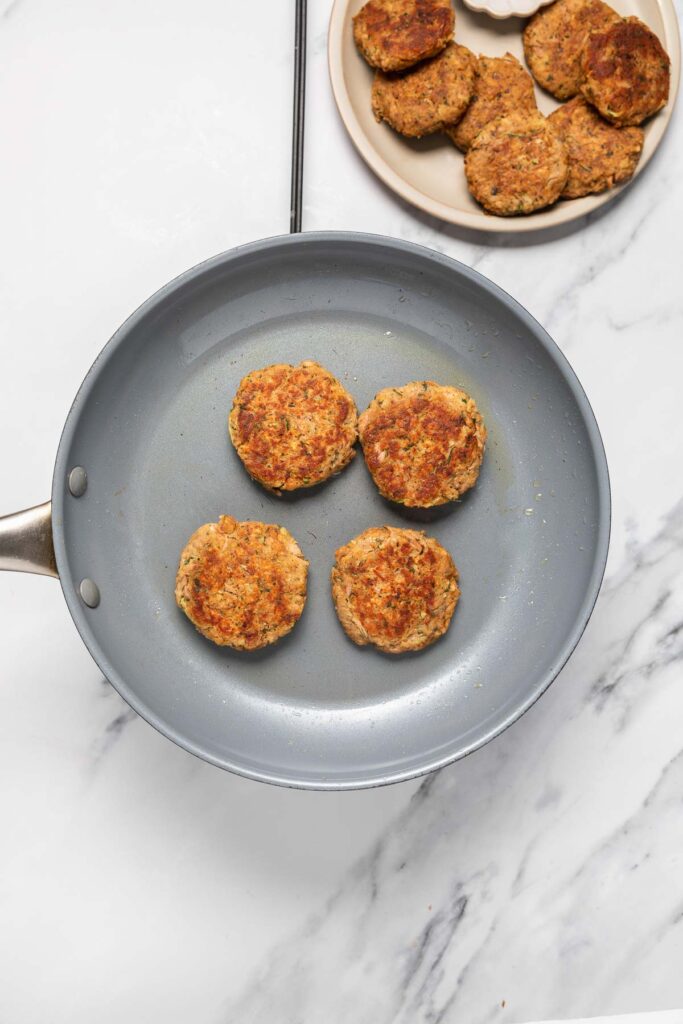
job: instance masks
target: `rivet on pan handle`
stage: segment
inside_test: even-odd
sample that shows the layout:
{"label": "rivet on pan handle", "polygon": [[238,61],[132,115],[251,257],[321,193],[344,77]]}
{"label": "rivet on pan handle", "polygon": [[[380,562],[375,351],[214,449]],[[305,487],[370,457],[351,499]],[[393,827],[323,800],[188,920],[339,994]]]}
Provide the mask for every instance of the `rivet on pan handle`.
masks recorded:
{"label": "rivet on pan handle", "polygon": [[53,545],[51,511],[51,501],[43,504],[0,518],[0,570],[9,570],[35,573],[54,577],[58,577]]}

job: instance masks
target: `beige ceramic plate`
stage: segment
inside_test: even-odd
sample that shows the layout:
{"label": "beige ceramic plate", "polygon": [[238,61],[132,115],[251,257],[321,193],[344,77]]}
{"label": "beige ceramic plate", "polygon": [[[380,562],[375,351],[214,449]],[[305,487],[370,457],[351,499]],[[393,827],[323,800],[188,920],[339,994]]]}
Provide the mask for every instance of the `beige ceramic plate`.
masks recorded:
{"label": "beige ceramic plate", "polygon": [[[352,17],[363,5],[364,0],[334,0],[329,32],[329,67],[336,103],[348,131],[359,152],[377,175],[400,196],[433,216],[464,227],[493,232],[524,232],[557,225],[582,217],[610,200],[618,189],[575,200],[561,201],[548,209],[526,217],[505,218],[486,215],[470,196],[466,186],[462,156],[445,136],[437,135],[418,140],[405,140],[386,125],[376,123],[371,110],[370,97],[373,72],[356,50],[352,34]],[[670,119],[679,84],[680,70],[680,43],[676,15],[671,0],[617,0],[612,5],[623,15],[635,14],[654,30],[672,59],[671,92],[668,105],[645,125],[645,145],[636,174],[648,163],[662,138]],[[514,18],[501,21],[473,12],[456,1],[456,40],[478,53],[495,56],[510,52],[524,61],[521,32],[525,22]],[[539,109],[548,115],[559,104],[537,86],[536,90]]]}

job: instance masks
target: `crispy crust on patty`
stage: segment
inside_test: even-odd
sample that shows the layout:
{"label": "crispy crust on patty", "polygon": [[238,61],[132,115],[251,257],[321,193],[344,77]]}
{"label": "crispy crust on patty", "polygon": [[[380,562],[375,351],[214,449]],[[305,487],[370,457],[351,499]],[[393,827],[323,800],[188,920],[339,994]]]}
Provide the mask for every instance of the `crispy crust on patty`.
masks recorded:
{"label": "crispy crust on patty", "polygon": [[471,102],[464,115],[455,127],[447,130],[447,134],[458,148],[465,152],[485,125],[495,118],[522,110],[536,110],[536,103],[533,82],[529,74],[512,54],[507,53],[502,57],[489,57],[481,55],[478,60]]}
{"label": "crispy crust on patty", "polygon": [[274,492],[293,490],[314,485],[341,471],[355,455],[354,445],[357,438],[357,412],[354,401],[338,380],[317,362],[305,361],[296,366],[276,364],[251,372],[240,382],[229,417],[230,437],[249,475]]}
{"label": "crispy crust on patty", "polygon": [[604,0],[557,0],[552,4],[543,8],[529,20],[523,34],[525,58],[534,77],[539,84],[559,100],[566,100],[579,92],[582,77],[579,58],[587,33],[594,30],[602,30],[622,19]]}
{"label": "crispy crust on patty", "polygon": [[181,555],[176,580],[175,596],[178,605],[201,634],[216,644],[242,650],[253,650],[274,643],[290,631],[301,616],[305,604],[308,563],[295,540],[284,527],[252,521],[240,522],[229,516],[221,516],[218,523],[207,523],[194,532]]}
{"label": "crispy crust on patty", "polygon": [[379,392],[359,419],[359,433],[367,466],[381,494],[390,500],[411,507],[431,507],[458,499],[475,484],[483,457],[487,434],[482,418],[473,399],[462,390],[430,381],[409,382],[401,388],[387,388]]}
{"label": "crispy crust on patty", "polygon": [[459,120],[469,105],[475,75],[476,59],[470,50],[455,43],[450,43],[438,55],[398,76],[376,71],[372,91],[372,108],[377,121],[385,121],[398,132],[409,137],[419,137],[439,131]]}
{"label": "crispy crust on patty", "polygon": [[450,0],[369,0],[353,19],[354,40],[360,52],[371,66],[386,72],[400,71],[440,52],[452,38],[455,21],[455,15]]}
{"label": "crispy crust on patty", "polygon": [[644,138],[643,129],[636,127],[617,127],[608,123],[581,97],[575,97],[553,112],[548,119],[567,146],[569,162],[569,174],[562,194],[563,198],[576,198],[608,189],[632,177],[641,154]]}
{"label": "crispy crust on patty", "polygon": [[603,31],[593,32],[588,36],[581,54],[582,94],[611,123],[622,126],[638,125],[664,107],[668,100],[670,84],[670,60],[656,35],[636,17],[629,17]]}
{"label": "crispy crust on patty", "polygon": [[385,652],[395,654],[423,649],[443,635],[448,628],[460,594],[457,570],[450,555],[438,542],[419,531],[384,526],[368,529],[338,550],[331,576],[333,601],[340,621],[349,638],[358,645],[372,644]]}
{"label": "crispy crust on patty", "polygon": [[481,131],[466,154],[465,171],[469,189],[474,197],[488,212],[503,216],[526,214],[550,205],[559,198],[566,184],[568,173],[568,158],[565,144],[544,117],[538,112],[513,114],[493,121]]}

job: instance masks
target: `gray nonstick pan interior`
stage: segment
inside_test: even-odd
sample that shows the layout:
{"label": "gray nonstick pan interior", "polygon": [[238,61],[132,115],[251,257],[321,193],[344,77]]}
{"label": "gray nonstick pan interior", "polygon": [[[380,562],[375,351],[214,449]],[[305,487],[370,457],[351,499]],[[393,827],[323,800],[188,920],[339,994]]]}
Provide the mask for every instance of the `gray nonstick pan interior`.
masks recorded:
{"label": "gray nonstick pan interior", "polygon": [[[549,684],[571,652],[590,614],[604,569],[609,533],[609,487],[604,452],[590,407],[568,363],[538,324],[515,302],[472,270],[411,244],[370,236],[328,233],[272,239],[212,259],[167,286],[136,312],[105,348],[77,396],[60,443],[52,491],[55,550],[64,593],[77,625],[103,672],[136,710],[171,739],[213,763],[261,780],[323,789],[365,786],[407,778],[438,767],[481,745],[517,718]],[[362,410],[379,388],[421,378],[462,386],[473,394],[486,420],[490,437],[479,484],[459,504],[428,513],[406,512],[379,497],[359,453],[347,471],[315,490],[279,500],[250,480],[228,442],[227,416],[239,379],[254,367],[306,358],[318,359],[344,382]],[[176,607],[173,594],[178,555],[194,528],[223,514],[284,524],[294,535],[310,560],[309,597],[302,619],[285,641],[250,655],[217,648],[201,637]],[[461,573],[462,597],[447,636],[420,654],[392,657],[352,645],[338,624],[330,598],[329,577],[335,549],[362,529],[383,524],[424,528],[450,550]],[[66,490],[67,472],[77,464],[87,469],[88,490],[77,499]],[[99,608],[87,608],[77,593],[82,578],[93,578],[102,592]]]}

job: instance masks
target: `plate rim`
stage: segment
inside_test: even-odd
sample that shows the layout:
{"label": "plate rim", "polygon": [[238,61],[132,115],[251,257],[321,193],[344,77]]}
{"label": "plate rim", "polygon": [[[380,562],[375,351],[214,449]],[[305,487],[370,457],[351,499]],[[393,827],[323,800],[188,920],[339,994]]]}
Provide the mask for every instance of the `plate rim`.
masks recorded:
{"label": "plate rim", "polygon": [[[70,613],[83,642],[103,674],[124,700],[149,724],[180,747],[211,764],[252,780],[293,788],[332,791],[367,789],[417,778],[449,765],[487,744],[523,716],[552,684],[574,651],[591,617],[603,580],[608,555],[611,526],[611,494],[608,465],[604,446],[593,408],[573,368],[555,341],[519,301],[478,271],[453,258],[422,245],[389,236],[351,231],[325,231],[273,236],[242,245],[212,257],[186,270],[153,293],[124,321],[97,356],[77,392],[66,419],[59,442],[52,481],[53,537],[60,584]],[[66,483],[69,451],[79,424],[81,412],[101,374],[120,344],[152,310],[185,286],[224,264],[292,246],[299,247],[323,243],[381,247],[425,260],[454,273],[514,311],[526,325],[557,368],[569,388],[586,427],[595,467],[599,503],[596,542],[596,555],[583,602],[550,668],[541,676],[525,700],[473,742],[415,767],[343,779],[326,777],[323,769],[316,778],[276,771],[262,771],[212,754],[172,725],[162,715],[146,705],[101,648],[89,621],[90,611],[81,602],[70,566],[63,530],[65,505],[68,501]]]}
{"label": "plate rim", "polygon": [[[656,115],[661,127],[659,137],[651,151],[641,159],[631,179],[602,193],[564,202],[564,207],[557,204],[526,217],[501,217],[487,214],[482,210],[464,211],[432,198],[402,177],[377,151],[358,120],[346,86],[343,55],[343,39],[346,13],[353,0],[333,0],[328,27],[327,55],[329,76],[336,107],[346,130],[356,150],[373,172],[391,191],[422,211],[447,223],[488,234],[526,234],[550,230],[586,217],[612,202],[641,174],[657,151],[668,129],[679,92],[681,68],[681,40],[677,14],[672,0],[656,0],[662,16],[671,64],[671,79],[669,100],[665,108]],[[583,208],[582,200],[590,200],[588,209]]]}

